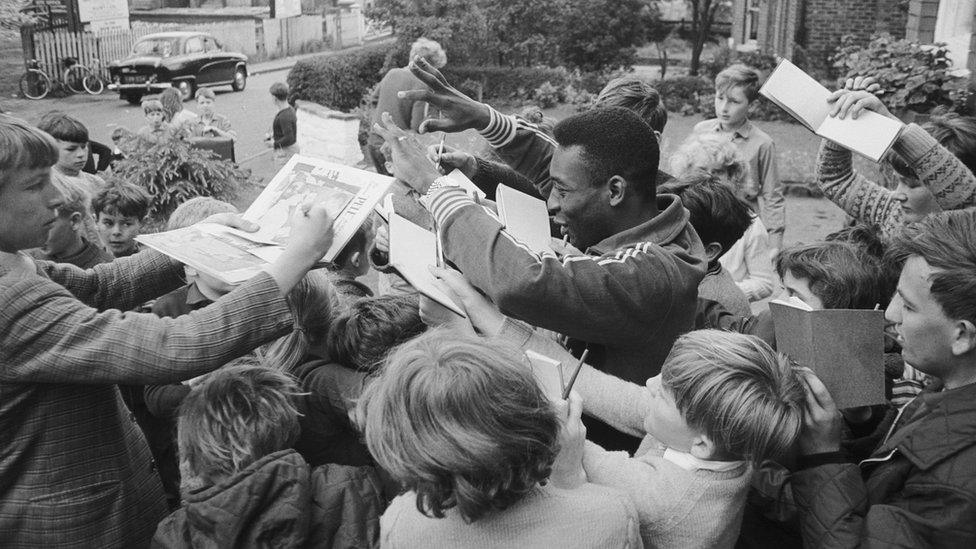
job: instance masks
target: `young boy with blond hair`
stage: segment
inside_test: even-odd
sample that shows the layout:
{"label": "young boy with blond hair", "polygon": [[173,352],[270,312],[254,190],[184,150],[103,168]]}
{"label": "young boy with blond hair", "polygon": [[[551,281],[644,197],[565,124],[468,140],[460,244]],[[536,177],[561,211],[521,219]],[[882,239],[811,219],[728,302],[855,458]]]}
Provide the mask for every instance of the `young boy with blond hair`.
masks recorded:
{"label": "young boy with blond hair", "polygon": [[[210,307],[180,319],[161,319],[149,314],[121,313],[178,287],[182,283],[183,265],[151,250],[83,271],[73,266],[32,260],[21,251],[42,245],[62,200],[51,182],[51,168],[60,157],[55,141],[47,134],[15,118],[0,115],[0,365],[0,432],[4,433],[0,466],[0,529],[5,547],[145,547],[166,509],[162,489],[154,473],[147,443],[121,406],[117,384],[169,383],[202,375],[256,347],[291,331],[294,323],[285,298],[332,243],[331,219],[323,206],[312,206],[292,220],[291,240],[280,259]],[[258,227],[238,218],[223,214],[210,220],[252,231]]]}
{"label": "young boy with blond hair", "polygon": [[[300,434],[299,413],[294,401],[301,392],[295,380],[271,364],[254,364],[223,367],[190,392],[179,409],[178,430],[183,506],[160,523],[152,545],[163,547],[197,546],[230,547],[376,547],[379,537],[379,517],[386,505],[375,468],[331,464],[312,469],[292,447]],[[227,520],[230,515],[241,520]]]}
{"label": "young boy with blond hair", "polygon": [[758,197],[751,200],[752,207],[761,217],[770,235],[770,245],[774,252],[782,248],[785,225],[785,200],[777,169],[776,148],[773,140],[749,120],[749,107],[759,98],[760,74],[755,69],[741,64],[734,64],[721,71],[715,78],[715,104],[716,118],[697,123],[693,133],[716,133],[730,140],[737,148],[748,164],[750,171],[748,185]]}

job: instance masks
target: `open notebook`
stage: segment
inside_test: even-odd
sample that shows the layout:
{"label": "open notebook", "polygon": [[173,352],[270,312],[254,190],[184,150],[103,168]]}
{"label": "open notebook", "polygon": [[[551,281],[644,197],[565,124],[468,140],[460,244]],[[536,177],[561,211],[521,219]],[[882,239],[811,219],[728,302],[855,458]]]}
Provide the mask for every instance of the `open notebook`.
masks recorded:
{"label": "open notebook", "polygon": [[550,244],[552,239],[547,206],[544,201],[507,186],[499,184],[496,191],[497,210],[501,221],[505,226],[508,233],[535,253],[552,252]]}
{"label": "open notebook", "polygon": [[862,111],[856,120],[848,116],[843,119],[829,116],[831,105],[826,102],[831,92],[788,60],[783,59],[769,76],[759,92],[817,134],[877,162],[885,155],[899,135],[904,124],[871,111]]}
{"label": "open notebook", "polygon": [[438,285],[429,268],[437,263],[437,247],[434,233],[413,223],[394,212],[389,219],[390,245],[390,264],[418,291],[461,316],[466,316],[464,312]]}
{"label": "open notebook", "polygon": [[786,300],[775,299],[770,302],[769,307],[773,318],[777,349],[799,365],[807,367],[814,371],[828,389],[838,408],[873,405],[885,403],[884,380],[884,312],[879,310],[826,309],[814,310],[794,296]]}

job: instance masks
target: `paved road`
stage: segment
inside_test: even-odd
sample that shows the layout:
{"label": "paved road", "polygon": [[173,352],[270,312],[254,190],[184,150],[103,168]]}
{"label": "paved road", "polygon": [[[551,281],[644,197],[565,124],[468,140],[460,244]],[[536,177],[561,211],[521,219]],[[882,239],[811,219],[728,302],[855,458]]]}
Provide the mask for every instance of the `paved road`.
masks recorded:
{"label": "paved road", "polygon": [[[216,88],[217,98],[217,111],[228,117],[239,137],[236,146],[237,159],[243,165],[252,169],[258,177],[266,177],[270,172],[270,154],[262,141],[265,133],[270,131],[275,111],[268,89],[275,81],[285,81],[287,70],[250,76],[244,91],[235,93],[228,87]],[[58,99],[47,99],[36,101],[17,99],[4,100],[4,107],[11,114],[35,123],[43,113],[52,110],[61,110],[81,120],[88,128],[92,139],[111,145],[110,135],[115,126],[124,126],[135,132],[146,123],[140,106],[132,106],[107,90],[100,96],[79,95]],[[192,101],[185,105],[190,110],[196,110]]]}

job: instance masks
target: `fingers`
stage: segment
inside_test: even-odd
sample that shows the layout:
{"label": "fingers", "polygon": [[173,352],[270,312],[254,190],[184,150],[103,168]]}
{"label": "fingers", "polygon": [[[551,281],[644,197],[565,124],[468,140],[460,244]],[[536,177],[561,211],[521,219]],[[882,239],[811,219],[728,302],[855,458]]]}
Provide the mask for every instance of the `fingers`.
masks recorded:
{"label": "fingers", "polygon": [[583,410],[583,402],[581,396],[574,390],[570,392],[569,399],[566,401],[568,405],[567,419],[570,421],[580,421]]}
{"label": "fingers", "polygon": [[418,129],[418,133],[424,134],[441,131],[450,133],[458,131],[455,123],[449,120],[438,118],[431,118],[423,121]]}
{"label": "fingers", "polygon": [[836,408],[827,388],[811,369],[807,368],[800,369],[801,375],[801,379],[807,388],[808,402],[813,402],[820,408],[828,410]]}
{"label": "fingers", "polygon": [[402,100],[417,101],[421,101],[431,103],[437,106],[433,99],[435,96],[428,90],[407,90],[403,91],[399,91],[397,94],[398,99]]}
{"label": "fingers", "polygon": [[417,66],[421,70],[432,78],[433,78],[436,83],[437,87],[432,86],[432,90],[438,87],[445,89],[451,88],[450,84],[441,72],[421,56],[416,56],[413,61],[413,65]]}
{"label": "fingers", "polygon": [[218,224],[241,230],[247,232],[254,232],[259,229],[259,225],[251,221],[245,219],[238,214],[226,213],[221,213],[210,216],[203,221],[205,222]]}

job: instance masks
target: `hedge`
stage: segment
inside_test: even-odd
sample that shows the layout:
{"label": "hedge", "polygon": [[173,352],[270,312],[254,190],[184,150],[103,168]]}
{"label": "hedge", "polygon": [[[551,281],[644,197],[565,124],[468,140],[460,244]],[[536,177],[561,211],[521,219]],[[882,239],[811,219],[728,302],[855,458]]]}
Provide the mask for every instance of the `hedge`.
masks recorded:
{"label": "hedge", "polygon": [[390,43],[366,47],[353,51],[301,60],[296,63],[289,73],[287,79],[292,98],[311,101],[330,108],[344,112],[349,112],[359,107],[364,91],[376,85],[384,75],[384,64],[388,53],[391,49]]}

